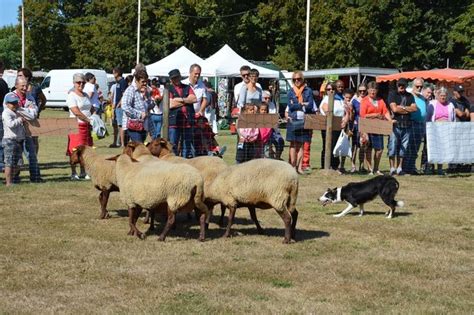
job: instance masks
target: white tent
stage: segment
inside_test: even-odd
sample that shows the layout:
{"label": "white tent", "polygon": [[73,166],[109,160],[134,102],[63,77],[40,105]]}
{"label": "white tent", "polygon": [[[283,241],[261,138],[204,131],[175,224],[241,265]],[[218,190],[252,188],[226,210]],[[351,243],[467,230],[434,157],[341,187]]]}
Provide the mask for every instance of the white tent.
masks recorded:
{"label": "white tent", "polygon": [[260,74],[260,77],[269,78],[279,78],[279,72],[255,65],[251,63],[239,55],[226,44],[218,51],[208,58],[201,64],[202,70],[201,76],[214,77],[234,77],[240,75],[240,66],[247,65],[258,70]]}
{"label": "white tent", "polygon": [[189,68],[192,64],[196,63],[201,65],[205,61],[184,46],[183,46],[171,54],[156,62],[152,64],[146,66],[147,73],[151,76],[168,76],[169,71],[175,69],[179,69],[182,76],[187,76],[189,73]]}

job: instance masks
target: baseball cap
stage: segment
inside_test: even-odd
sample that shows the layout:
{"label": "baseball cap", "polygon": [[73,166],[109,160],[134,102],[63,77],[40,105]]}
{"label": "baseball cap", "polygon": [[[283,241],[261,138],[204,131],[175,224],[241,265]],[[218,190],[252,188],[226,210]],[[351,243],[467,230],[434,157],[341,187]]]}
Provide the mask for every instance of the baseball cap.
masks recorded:
{"label": "baseball cap", "polygon": [[172,79],[177,77],[181,77],[180,71],[178,69],[174,69],[170,71],[169,74],[169,78]]}
{"label": "baseball cap", "polygon": [[5,104],[12,103],[10,104],[15,104],[15,105],[19,103],[19,97],[14,93],[8,93],[7,95],[6,93],[4,100]]}
{"label": "baseball cap", "polygon": [[459,92],[464,92],[464,87],[461,85],[455,85],[453,89],[454,91]]}
{"label": "baseball cap", "polygon": [[408,85],[408,81],[404,78],[400,78],[397,82],[397,86],[406,86]]}

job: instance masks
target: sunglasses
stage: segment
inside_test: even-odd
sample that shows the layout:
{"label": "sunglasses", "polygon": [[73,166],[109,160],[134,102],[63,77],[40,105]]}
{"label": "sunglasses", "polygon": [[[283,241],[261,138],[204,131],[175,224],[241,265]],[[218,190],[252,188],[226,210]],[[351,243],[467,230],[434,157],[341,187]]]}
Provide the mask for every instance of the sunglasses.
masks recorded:
{"label": "sunglasses", "polygon": [[249,75],[249,73],[245,73],[240,75],[243,77],[248,77]]}
{"label": "sunglasses", "polygon": [[365,93],[368,91],[364,89],[362,90],[358,90],[360,94],[361,93]]}
{"label": "sunglasses", "polygon": [[270,99],[270,97],[263,97],[263,99]]}
{"label": "sunglasses", "polygon": [[326,91],[332,91],[334,89],[330,88],[326,88]]}
{"label": "sunglasses", "polygon": [[87,83],[84,81],[77,81],[74,83],[80,84],[82,84],[80,85]]}
{"label": "sunglasses", "polygon": [[414,87],[417,88],[419,89],[423,87],[421,85],[417,85],[417,86]]}
{"label": "sunglasses", "polygon": [[298,81],[302,81],[302,78],[293,78],[292,81],[294,82]]}

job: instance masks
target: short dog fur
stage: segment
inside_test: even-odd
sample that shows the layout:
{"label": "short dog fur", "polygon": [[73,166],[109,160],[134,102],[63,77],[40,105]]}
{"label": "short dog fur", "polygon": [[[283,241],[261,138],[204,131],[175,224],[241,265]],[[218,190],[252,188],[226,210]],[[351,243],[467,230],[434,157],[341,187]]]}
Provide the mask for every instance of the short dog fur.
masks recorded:
{"label": "short dog fur", "polygon": [[360,207],[360,216],[362,216],[364,212],[364,204],[380,196],[384,203],[390,207],[390,209],[386,214],[388,218],[392,218],[394,215],[396,207],[403,207],[404,205],[403,201],[397,201],[394,199],[399,189],[399,184],[397,180],[391,176],[387,175],[381,175],[362,182],[353,183],[349,183],[345,186],[327,190],[319,199],[323,204],[324,206],[330,203],[337,203],[345,200],[349,205],[340,213],[333,216],[336,217],[341,217],[347,214],[354,208],[358,206]]}

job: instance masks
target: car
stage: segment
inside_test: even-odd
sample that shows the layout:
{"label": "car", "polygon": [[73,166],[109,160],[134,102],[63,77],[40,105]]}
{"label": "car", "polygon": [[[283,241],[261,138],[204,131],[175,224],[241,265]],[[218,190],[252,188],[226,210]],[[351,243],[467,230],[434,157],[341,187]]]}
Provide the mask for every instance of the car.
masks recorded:
{"label": "car", "polygon": [[67,95],[73,87],[73,75],[76,73],[81,73],[85,74],[89,72],[95,75],[97,83],[103,94],[105,100],[108,98],[108,80],[106,72],[104,70],[92,69],[58,69],[49,71],[41,84],[41,88],[46,98],[46,107],[58,108],[64,108],[66,111],[68,108],[66,103]]}

